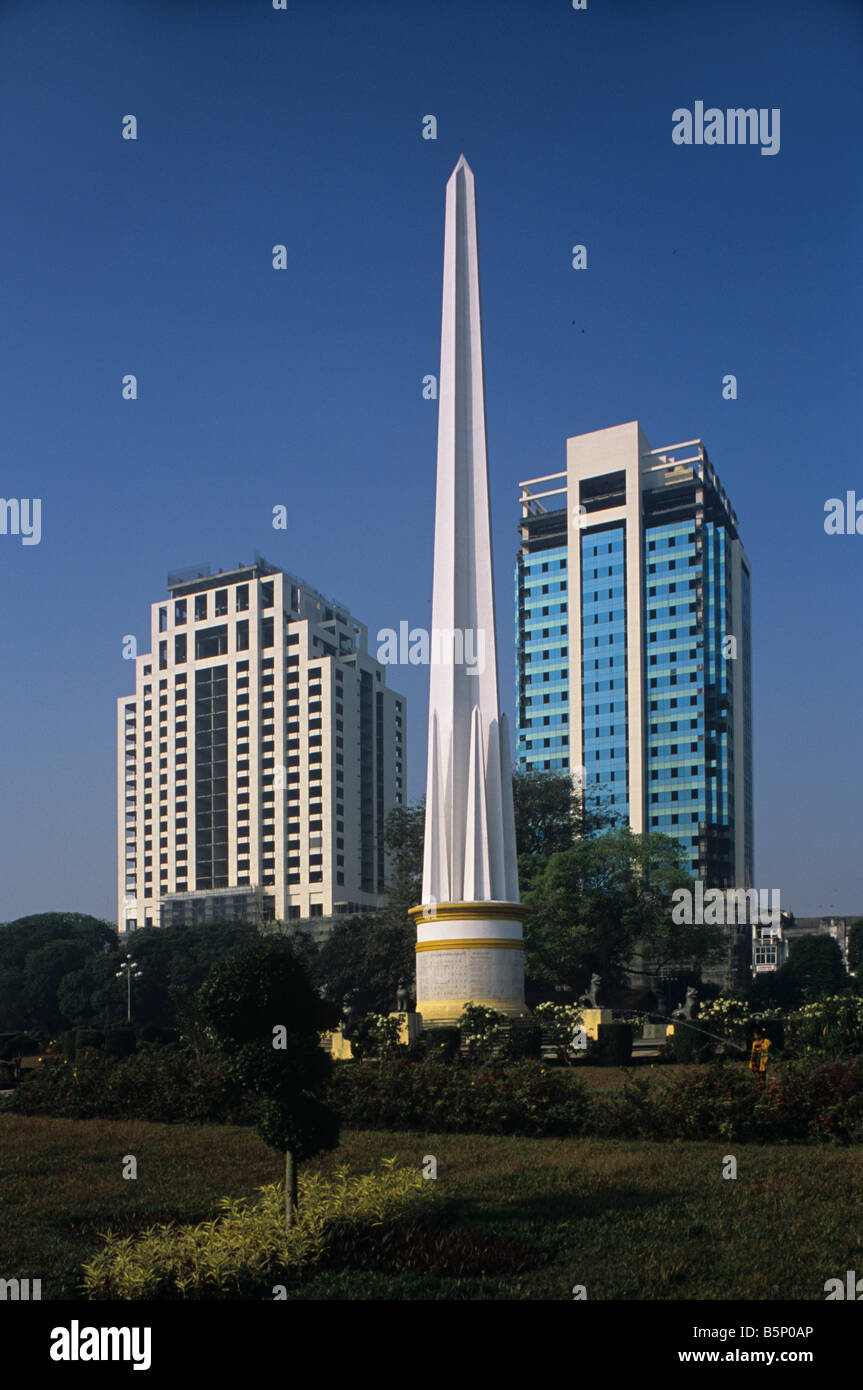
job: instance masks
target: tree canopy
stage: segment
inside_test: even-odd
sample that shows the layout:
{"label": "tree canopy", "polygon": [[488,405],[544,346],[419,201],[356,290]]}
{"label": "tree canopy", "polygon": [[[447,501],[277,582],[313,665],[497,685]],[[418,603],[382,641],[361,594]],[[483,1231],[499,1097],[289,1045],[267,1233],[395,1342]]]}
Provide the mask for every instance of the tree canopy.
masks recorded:
{"label": "tree canopy", "polygon": [[586,837],[616,826],[621,819],[598,790],[587,795],[568,774],[513,769],[513,795],[517,852],[520,863],[523,856],[544,858],[551,854],[567,850],[578,837]]}
{"label": "tree canopy", "polygon": [[197,1010],[220,1050],[225,1054],[229,1071],[240,1084],[260,1095],[262,1102],[257,1127],[266,1144],[286,1154],[286,1221],[291,1224],[296,1197],[296,1163],[338,1144],[339,1116],[318,1098],[330,1075],[332,1061],[320,1046],[320,1032],[335,1026],[339,1014],[319,998],[301,963],[287,943],[266,937],[214,967],[196,995]]}
{"label": "tree canopy", "polygon": [[675,925],[671,917],[672,892],[693,882],[681,863],[677,844],[668,837],[651,834],[638,835],[625,827],[574,842],[568,849],[551,854],[538,865],[523,899],[529,910],[524,926],[526,975],[536,984],[565,984],[578,989],[595,970],[610,987],[621,985],[627,974],[641,974],[646,982],[671,965],[690,968],[721,957],[725,949],[724,933],[717,927]]}
{"label": "tree canopy", "polygon": [[[108,923],[78,914],[51,913],[22,919],[0,927],[0,1031],[31,1030],[51,1035],[74,1026],[106,1026],[126,1020],[126,983],[116,977],[121,960],[116,932]],[[177,1019],[176,1000],[189,999],[216,963],[257,939],[256,927],[242,923],[209,923],[190,926],[141,929],[130,938],[124,951],[132,952],[142,974],[133,983],[133,1021],[161,1026],[175,1026]]]}
{"label": "tree canopy", "polygon": [[109,923],[80,913],[49,913],[25,917],[0,926],[0,1031],[31,1030],[42,1033],[55,1033],[72,1023],[58,1000],[63,982],[98,958],[105,959],[105,951],[116,949],[116,933]]}
{"label": "tree canopy", "polygon": [[838,943],[830,936],[815,933],[791,939],[788,959],[778,970],[758,975],[748,988],[747,999],[752,1008],[774,1006],[786,1009],[795,1009],[805,1002],[823,994],[835,994],[853,984],[846,972]]}

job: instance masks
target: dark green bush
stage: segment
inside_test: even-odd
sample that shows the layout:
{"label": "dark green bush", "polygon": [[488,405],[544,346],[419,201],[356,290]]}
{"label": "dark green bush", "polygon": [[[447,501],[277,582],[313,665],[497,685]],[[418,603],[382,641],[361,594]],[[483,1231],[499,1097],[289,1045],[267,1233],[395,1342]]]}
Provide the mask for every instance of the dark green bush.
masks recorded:
{"label": "dark green bush", "polygon": [[100,1030],[83,1028],[76,1028],[75,1033],[75,1056],[76,1058],[84,1048],[101,1049],[104,1043],[104,1032]]}
{"label": "dark green bush", "polygon": [[11,1062],[21,1057],[38,1053],[42,1050],[38,1039],[27,1033],[17,1032],[0,1033],[0,1061]]}
{"label": "dark green bush", "polygon": [[71,1029],[61,1033],[60,1044],[60,1054],[64,1060],[71,1062],[75,1059],[75,1048],[76,1030]]}
{"label": "dark green bush", "polygon": [[178,1045],[180,1041],[180,1029],[147,1024],[142,1026],[138,1031],[138,1036],[141,1042],[158,1044],[163,1046]]}
{"label": "dark green bush", "polygon": [[378,1050],[378,1041],[375,1035],[372,1018],[368,1015],[354,1022],[347,1033],[342,1032],[350,1041],[352,1059],[359,1060],[375,1056]]}
{"label": "dark green bush", "polygon": [[726,1140],[764,1143],[822,1141],[863,1143],[863,1059],[783,1064],[762,1084],[745,1066],[716,1062],[685,1073],[658,1073],[650,1082],[638,1077],[623,1093],[594,1104],[592,1120],[595,1133],[608,1137],[672,1140]]}
{"label": "dark green bush", "polygon": [[74,1063],[48,1057],[25,1076],[14,1097],[14,1109],[26,1114],[49,1114],[75,1118],[108,1117],[131,1117],[158,1122],[179,1122],[252,1123],[258,1111],[254,1102],[228,1075],[225,1060],[217,1053],[197,1059],[191,1052],[143,1044],[135,1053],[119,1060],[110,1060],[100,1054],[84,1050]]}
{"label": "dark green bush", "polygon": [[417,1063],[398,1057],[380,1067],[337,1066],[329,1096],[348,1128],[515,1134],[534,1136],[591,1134],[603,1137],[768,1142],[828,1141],[863,1144],[863,1059],[783,1064],[763,1084],[743,1065],[719,1061],[684,1072],[658,1070],[649,1077],[635,1070],[622,1093],[588,1095],[578,1081],[577,1070],[546,1068],[532,1061],[505,1064],[498,1061],[482,1067]]}
{"label": "dark green bush", "polygon": [[712,1043],[710,1038],[680,1020],[676,1020],[674,1024],[674,1033],[672,1039],[672,1044],[675,1061],[680,1064],[699,1063],[706,1062],[712,1056]]}
{"label": "dark green bush", "polygon": [[460,1029],[456,1026],[441,1026],[424,1031],[428,1057],[435,1060],[448,1062],[460,1056],[461,1036]]}
{"label": "dark green bush", "polygon": [[598,1058],[600,1066],[625,1066],[630,1063],[632,1055],[632,1024],[620,1022],[613,1022],[606,1024],[599,1024],[597,1028]]}
{"label": "dark green bush", "polygon": [[12,1089],[16,1083],[15,1070],[8,1062],[0,1062],[0,1090]]}
{"label": "dark green bush", "polygon": [[136,1041],[134,1029],[130,1028],[114,1028],[107,1031],[104,1038],[104,1057],[109,1060],[114,1060],[129,1056],[135,1051]]}
{"label": "dark green bush", "polygon": [[[589,1135],[634,1139],[764,1142],[829,1142],[863,1144],[863,1058],[779,1063],[762,1084],[743,1063],[717,1062],[686,1070],[631,1071],[623,1093],[585,1093],[576,1069],[551,1067],[529,1060],[472,1065],[456,1060],[444,1066],[433,1058],[419,1063],[403,1055],[371,1064],[337,1063],[326,1098],[348,1128],[536,1136]],[[75,1064],[50,1056],[24,1075],[13,1095],[3,1098],[3,1108],[27,1114],[49,1114],[79,1118],[100,1116],[170,1122],[254,1123],[257,1103],[228,1078],[224,1059],[217,1052],[198,1059],[188,1050],[142,1044],[135,1054],[115,1062],[86,1049]]]}
{"label": "dark green bush", "polygon": [[589,1105],[584,1091],[569,1069],[546,1068],[532,1061],[507,1063],[497,1061],[480,1066],[457,1063],[444,1066],[433,1058],[421,1063],[399,1056],[376,1066],[336,1066],[328,1097],[348,1128],[399,1129],[439,1132],[539,1135],[558,1135],[582,1133],[588,1121]]}
{"label": "dark green bush", "polygon": [[513,1019],[510,1025],[508,1035],[504,1049],[504,1055],[510,1060],[516,1061],[524,1059],[538,1060],[541,1056],[542,1044],[542,1030],[540,1026],[527,1020]]}

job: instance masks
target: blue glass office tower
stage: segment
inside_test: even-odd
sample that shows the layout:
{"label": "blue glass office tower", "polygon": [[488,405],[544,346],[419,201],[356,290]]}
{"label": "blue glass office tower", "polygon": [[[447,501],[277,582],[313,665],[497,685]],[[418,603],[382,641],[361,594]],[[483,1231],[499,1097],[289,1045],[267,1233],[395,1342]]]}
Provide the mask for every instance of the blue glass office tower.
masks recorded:
{"label": "blue glass office tower", "polygon": [[567,471],[521,484],[521,543],[516,572],[517,656],[517,764],[524,770],[569,771],[622,815],[635,830],[653,830],[676,838],[690,871],[713,887],[752,887],[753,855],[750,568],[739,538],[737,519],[700,440],[652,450],[636,421],[567,440]]}

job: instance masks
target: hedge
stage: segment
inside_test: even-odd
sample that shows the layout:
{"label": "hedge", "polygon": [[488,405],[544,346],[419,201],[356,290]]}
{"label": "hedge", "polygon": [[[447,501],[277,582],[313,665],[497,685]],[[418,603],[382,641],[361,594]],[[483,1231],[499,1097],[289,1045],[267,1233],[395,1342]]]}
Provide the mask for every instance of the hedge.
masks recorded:
{"label": "hedge", "polygon": [[346,1127],[373,1129],[399,1129],[435,1132],[514,1134],[529,1136],[563,1135],[582,1132],[590,1109],[586,1093],[567,1069],[546,1068],[532,1061],[492,1062],[482,1066],[456,1063],[445,1065],[431,1059],[422,1063],[396,1057],[379,1065],[342,1064],[336,1067],[327,1100],[338,1110]]}
{"label": "hedge", "polygon": [[[586,1091],[576,1068],[555,1068],[531,1061],[507,1062],[501,1059],[479,1066],[457,1061],[443,1063],[432,1055],[426,1061],[397,1057],[373,1063],[336,1063],[325,1100],[338,1111],[344,1128],[447,1133],[506,1134],[534,1137],[585,1135],[631,1139],[863,1144],[863,1058],[774,1063],[763,1083],[741,1062],[723,1061],[679,1070],[632,1071],[621,1092]],[[257,1105],[227,1077],[224,1060],[217,1054],[197,1058],[192,1052],[144,1045],[135,1054],[113,1063],[92,1052],[75,1064],[49,1057],[26,1075],[13,1095],[3,1099],[2,1109],[82,1118],[127,1116],[165,1122],[253,1123]]]}
{"label": "hedge", "polygon": [[27,1074],[8,1106],[26,1114],[47,1114],[79,1118],[128,1116],[158,1122],[181,1122],[252,1123],[256,1104],[228,1076],[224,1059],[216,1053],[197,1059],[192,1052],[145,1044],[133,1054],[114,1062],[98,1052],[82,1053],[74,1063],[49,1056]]}
{"label": "hedge", "polygon": [[597,1029],[598,1059],[600,1066],[625,1066],[630,1063],[632,1055],[633,1032],[631,1024],[620,1022],[614,1022],[606,1024],[599,1024]]}

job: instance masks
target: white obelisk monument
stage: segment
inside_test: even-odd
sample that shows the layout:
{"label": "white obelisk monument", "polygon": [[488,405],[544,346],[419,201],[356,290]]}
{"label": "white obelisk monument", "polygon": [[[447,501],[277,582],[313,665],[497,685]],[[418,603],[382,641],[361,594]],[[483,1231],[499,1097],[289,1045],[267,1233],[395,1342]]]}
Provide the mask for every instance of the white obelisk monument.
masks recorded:
{"label": "white obelisk monument", "polygon": [[410,910],[417,924],[417,1008],[425,1024],[454,1020],[468,1001],[485,1004],[513,1017],[527,1013],[523,992],[522,909],[519,904],[509,736],[499,705],[474,176],[462,156],[447,184],[443,289],[426,806],[422,904]]}

